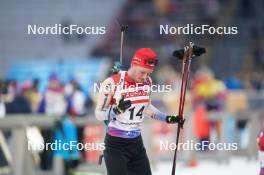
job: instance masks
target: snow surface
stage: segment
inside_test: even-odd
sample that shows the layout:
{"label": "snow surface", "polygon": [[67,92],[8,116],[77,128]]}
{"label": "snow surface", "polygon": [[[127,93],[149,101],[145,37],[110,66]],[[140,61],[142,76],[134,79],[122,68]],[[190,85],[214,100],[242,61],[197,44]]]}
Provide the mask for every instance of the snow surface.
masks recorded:
{"label": "snow surface", "polygon": [[[198,162],[198,166],[197,166],[193,168],[185,166],[182,162],[178,162],[176,169],[176,175],[235,175],[258,175],[259,173],[259,164],[257,160],[253,160],[249,161],[245,158],[232,158],[229,164],[219,164],[216,162],[205,160]],[[153,175],[169,175],[171,174],[171,170],[172,162],[161,162],[157,165],[157,169],[153,169]]]}

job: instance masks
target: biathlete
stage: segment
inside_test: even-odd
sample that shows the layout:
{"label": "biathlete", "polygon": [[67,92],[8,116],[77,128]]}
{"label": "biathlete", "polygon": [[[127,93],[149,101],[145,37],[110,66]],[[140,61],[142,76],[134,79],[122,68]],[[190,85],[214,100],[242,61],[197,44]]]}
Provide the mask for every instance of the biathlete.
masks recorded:
{"label": "biathlete", "polygon": [[149,48],[142,48],[136,51],[131,61],[131,65],[128,71],[122,71],[106,79],[101,85],[96,107],[95,111],[95,115],[98,120],[103,121],[107,124],[107,129],[105,139],[105,144],[104,157],[108,175],[151,175],[151,170],[150,165],[142,139],[141,134],[141,130],[144,117],[148,117],[166,122],[170,124],[179,123],[181,127],[183,126],[185,119],[181,118],[176,115],[168,115],[160,111],[152,105],[150,100],[152,81],[150,76],[157,64],[157,57],[155,52]]}

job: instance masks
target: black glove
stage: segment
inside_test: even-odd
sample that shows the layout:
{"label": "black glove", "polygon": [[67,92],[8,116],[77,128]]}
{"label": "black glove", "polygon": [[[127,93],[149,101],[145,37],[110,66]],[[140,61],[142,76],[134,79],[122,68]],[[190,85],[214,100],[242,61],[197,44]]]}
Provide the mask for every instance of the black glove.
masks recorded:
{"label": "black glove", "polygon": [[124,96],[122,96],[118,103],[116,107],[113,108],[113,110],[115,114],[119,114],[125,112],[125,110],[126,110],[131,107],[131,101],[129,100],[124,100]]}
{"label": "black glove", "polygon": [[185,121],[186,120],[182,117],[176,116],[174,115],[170,115],[172,116],[167,116],[166,118],[166,122],[170,124],[172,124],[179,123],[179,124],[182,129]]}

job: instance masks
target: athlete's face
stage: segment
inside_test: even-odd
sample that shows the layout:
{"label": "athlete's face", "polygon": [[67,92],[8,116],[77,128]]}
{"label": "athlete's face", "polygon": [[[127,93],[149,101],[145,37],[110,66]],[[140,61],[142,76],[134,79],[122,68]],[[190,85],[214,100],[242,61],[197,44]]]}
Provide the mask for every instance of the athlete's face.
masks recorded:
{"label": "athlete's face", "polygon": [[154,70],[146,68],[136,65],[132,64],[131,67],[133,71],[133,78],[136,83],[143,83],[146,79],[153,71]]}

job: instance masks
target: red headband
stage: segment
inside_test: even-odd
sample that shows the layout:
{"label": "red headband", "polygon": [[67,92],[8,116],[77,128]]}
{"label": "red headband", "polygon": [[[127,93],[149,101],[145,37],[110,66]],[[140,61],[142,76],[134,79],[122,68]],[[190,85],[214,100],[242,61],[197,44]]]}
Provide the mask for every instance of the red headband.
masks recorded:
{"label": "red headband", "polygon": [[138,65],[142,67],[150,69],[154,69],[157,64],[157,56],[156,54],[152,49],[148,48],[142,48],[138,50],[137,50],[134,55],[131,61],[132,64]]}

